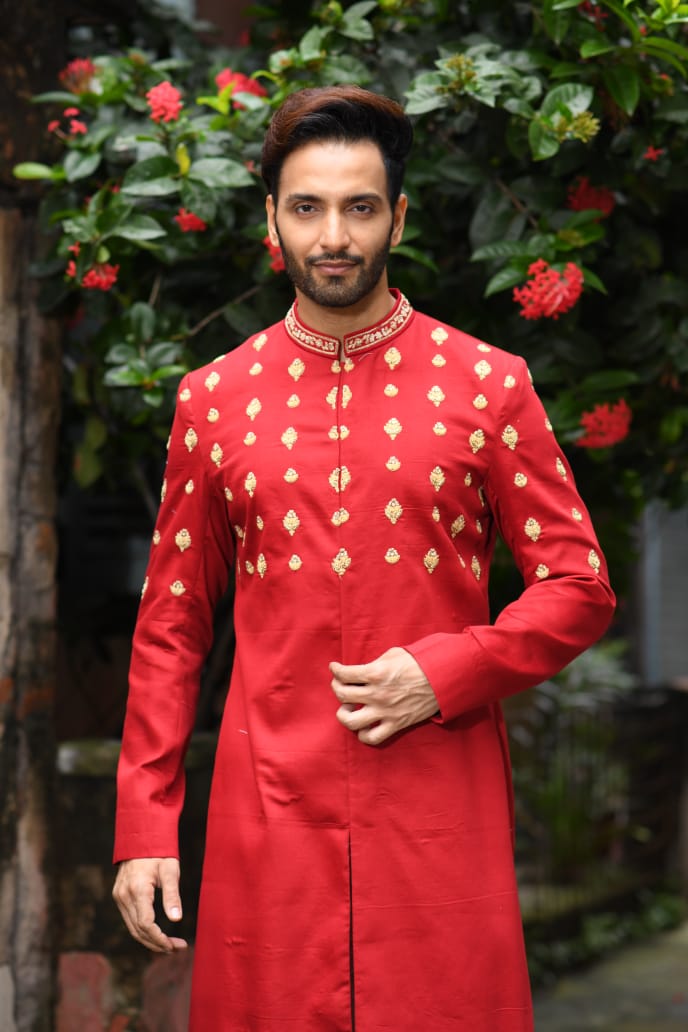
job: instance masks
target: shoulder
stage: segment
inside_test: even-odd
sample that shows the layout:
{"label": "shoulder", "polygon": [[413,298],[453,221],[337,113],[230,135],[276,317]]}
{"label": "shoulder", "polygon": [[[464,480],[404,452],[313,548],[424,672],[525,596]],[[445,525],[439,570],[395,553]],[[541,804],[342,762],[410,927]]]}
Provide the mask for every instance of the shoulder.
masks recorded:
{"label": "shoulder", "polygon": [[525,360],[520,356],[431,317],[421,312],[415,311],[414,329],[440,350],[451,354],[481,379],[485,379],[495,374],[501,374],[505,377],[530,378]]}
{"label": "shoulder", "polygon": [[204,392],[221,392],[232,384],[248,376],[255,375],[272,350],[271,346],[280,342],[285,335],[284,322],[280,321],[249,337],[236,347],[188,373],[180,383],[180,393],[188,392],[192,395]]}

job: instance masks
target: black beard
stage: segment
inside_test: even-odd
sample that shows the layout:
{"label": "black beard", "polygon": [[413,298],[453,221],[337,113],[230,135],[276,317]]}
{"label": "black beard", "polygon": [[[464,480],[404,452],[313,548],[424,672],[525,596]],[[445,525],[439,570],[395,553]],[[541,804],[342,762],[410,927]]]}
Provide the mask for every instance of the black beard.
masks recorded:
{"label": "black beard", "polygon": [[[341,252],[320,255],[315,259],[309,257],[303,267],[285,246],[277,228],[286,273],[294,286],[313,302],[325,308],[342,308],[355,305],[369,295],[378,284],[387,264],[391,243],[391,232],[385,244],[374,254],[368,263],[361,257]],[[325,283],[317,283],[311,268],[317,263],[327,261],[347,261],[358,265],[358,270],[352,282],[349,278],[335,276],[329,277]]]}

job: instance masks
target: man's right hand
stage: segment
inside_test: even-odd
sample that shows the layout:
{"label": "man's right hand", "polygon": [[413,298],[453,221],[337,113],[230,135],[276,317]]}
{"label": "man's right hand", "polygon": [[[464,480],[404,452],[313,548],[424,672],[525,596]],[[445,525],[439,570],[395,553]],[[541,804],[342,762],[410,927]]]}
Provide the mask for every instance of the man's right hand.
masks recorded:
{"label": "man's right hand", "polygon": [[132,936],[151,951],[168,953],[186,948],[187,942],[183,939],[167,936],[155,922],[154,901],[156,887],[161,889],[163,906],[166,915],[170,921],[181,921],[182,909],[179,891],[180,865],[177,858],[132,858],[120,863],[113,890],[113,897]]}

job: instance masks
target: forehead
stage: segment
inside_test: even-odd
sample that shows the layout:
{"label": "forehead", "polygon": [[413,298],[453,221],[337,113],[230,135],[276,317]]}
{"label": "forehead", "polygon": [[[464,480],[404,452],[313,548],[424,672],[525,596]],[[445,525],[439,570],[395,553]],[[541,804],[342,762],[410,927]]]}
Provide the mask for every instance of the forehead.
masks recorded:
{"label": "forehead", "polygon": [[376,144],[368,140],[354,142],[331,140],[306,143],[290,153],[282,165],[279,183],[280,198],[296,193],[320,196],[350,195],[367,193],[378,193],[385,198],[387,185],[386,174],[381,152]]}

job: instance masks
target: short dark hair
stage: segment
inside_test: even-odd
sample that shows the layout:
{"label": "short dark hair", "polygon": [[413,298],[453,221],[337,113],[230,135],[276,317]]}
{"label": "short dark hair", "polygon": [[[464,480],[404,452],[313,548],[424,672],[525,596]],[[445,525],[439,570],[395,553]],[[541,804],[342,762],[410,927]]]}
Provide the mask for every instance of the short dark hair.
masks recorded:
{"label": "short dark hair", "polygon": [[406,159],[413,141],[413,129],[410,121],[399,104],[387,97],[349,84],[303,89],[288,96],[272,118],[263,145],[261,163],[261,174],[268,191],[276,200],[282,166],[288,155],[298,148],[312,142],[327,140],[354,142],[369,140],[378,146],[385,166],[390,204],[393,209],[401,192]]}

